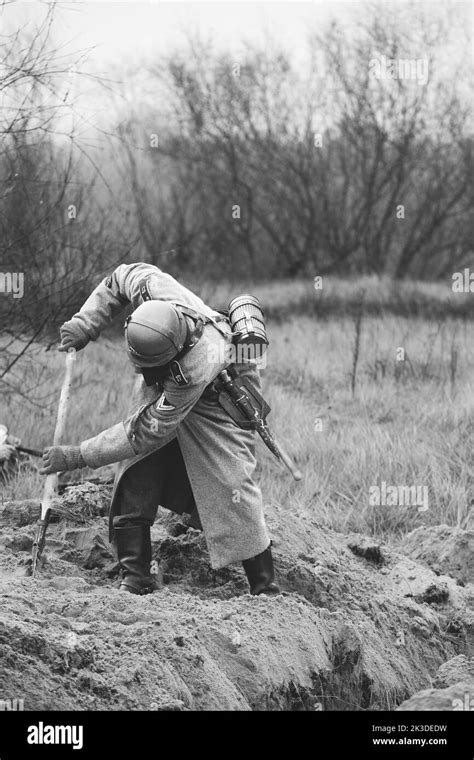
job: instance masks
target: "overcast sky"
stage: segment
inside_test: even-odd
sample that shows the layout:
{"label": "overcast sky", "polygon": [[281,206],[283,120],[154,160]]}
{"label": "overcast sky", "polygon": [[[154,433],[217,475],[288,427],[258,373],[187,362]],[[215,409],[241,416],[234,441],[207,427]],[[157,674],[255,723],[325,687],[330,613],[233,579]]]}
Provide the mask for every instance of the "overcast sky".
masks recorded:
{"label": "overcast sky", "polygon": [[[184,32],[188,30],[197,31],[213,37],[218,45],[225,47],[234,46],[242,39],[261,40],[266,29],[290,46],[299,43],[308,24],[318,19],[324,23],[334,10],[334,3],[290,2],[271,3],[229,2],[220,0],[212,3],[192,2],[101,2],[91,3],[81,12],[69,15],[71,32],[76,24],[90,44],[100,45],[97,53],[104,58],[116,58],[124,51],[131,53],[136,50],[146,53],[159,49],[174,47],[182,42]],[[350,4],[346,4],[338,10],[344,10]]]}
{"label": "overcast sky", "polygon": [[[314,0],[310,2],[286,1],[281,2],[245,0],[219,0],[212,2],[173,0],[129,0],[122,2],[111,0],[67,2],[60,0],[56,2],[55,37],[69,50],[94,48],[89,60],[91,65],[106,70],[122,63],[132,63],[150,55],[180,47],[186,34],[199,32],[203,37],[212,37],[215,45],[237,53],[243,41],[259,42],[269,35],[296,56],[302,49],[308,30],[312,28],[322,29],[334,18],[348,25],[361,14],[364,4],[361,0],[347,0],[341,3],[334,0]],[[0,0],[0,27],[3,21],[10,25],[34,28],[50,3],[40,0],[28,2],[21,0],[3,5]],[[469,2],[457,3],[453,0],[424,0],[421,4],[434,10],[436,6],[457,5],[461,14],[461,7],[468,8]],[[412,0],[391,0],[388,4],[394,13],[400,13]],[[373,5],[382,4],[384,0],[372,0]]]}
{"label": "overcast sky", "polygon": [[[337,2],[333,0],[314,0],[310,2],[256,2],[249,0],[220,0],[213,2],[170,0],[164,2],[157,0],[119,2],[108,0],[80,2],[57,1],[53,33],[53,38],[63,53],[74,55],[81,50],[89,51],[83,69],[113,81],[121,80],[124,69],[144,71],[143,61],[181,47],[190,33],[213,39],[213,46],[235,53],[236,61],[243,42],[259,43],[270,37],[290,54],[304,68],[304,54],[307,35],[311,29],[322,30],[334,17],[348,28],[363,14],[364,3],[360,0]],[[0,0],[0,28],[24,27],[32,33],[48,7],[48,2],[25,2],[21,0],[3,5]],[[75,95],[84,116],[92,122],[107,117],[108,106],[99,87],[88,78],[77,78]],[[390,12],[402,15],[410,0],[389,0]],[[452,5],[459,8],[458,18],[465,14],[469,4],[450,1]],[[141,81],[134,91],[134,97],[145,92]],[[422,3],[431,10],[438,4],[437,0]],[[454,60],[456,49],[448,52],[447,61]],[[383,0],[372,0],[372,5],[382,4]],[[450,0],[439,0],[442,6],[449,4]]]}
{"label": "overcast sky", "polygon": [[[108,62],[120,60],[123,56],[129,57],[175,47],[182,42],[184,32],[190,30],[213,36],[218,44],[228,48],[237,45],[242,39],[261,40],[266,31],[272,33],[279,40],[294,48],[302,39],[308,26],[314,23],[323,24],[334,14],[341,16],[351,12],[358,3],[354,2],[260,2],[221,0],[214,2],[185,2],[178,0],[163,2],[159,0],[117,2],[113,0],[87,2],[57,2],[58,10],[56,28],[66,42],[67,37],[77,46],[97,46],[93,57],[98,61]],[[33,24],[44,11],[44,4],[40,2],[25,2],[19,1],[3,11],[21,23],[29,22]]]}
{"label": "overcast sky", "polygon": [[[159,0],[117,2],[113,0],[68,2],[60,1],[56,3],[52,36],[63,54],[69,53],[75,58],[78,51],[88,51],[86,60],[80,68],[113,82],[122,79],[124,70],[137,70],[139,83],[135,90],[136,96],[143,97],[146,87],[144,82],[145,74],[140,78],[141,63],[163,53],[182,48],[189,34],[198,34],[205,39],[212,39],[215,47],[234,52],[237,58],[243,43],[249,41],[257,44],[269,36],[297,59],[303,52],[308,30],[315,25],[320,29],[335,15],[341,20],[353,14],[359,4],[355,0],[341,3],[321,1],[311,2],[259,2],[219,0],[215,2],[185,2],[178,0],[163,2]],[[47,12],[48,3],[18,0],[2,7],[0,0],[0,24],[9,29],[21,27],[33,32]],[[75,79],[74,95],[76,115],[80,107],[82,116],[90,122],[107,120],[109,105],[105,104],[100,87],[88,78],[80,77]]]}
{"label": "overcast sky", "polygon": [[[237,52],[243,40],[260,42],[269,34],[287,49],[297,56],[303,45],[308,29],[323,27],[333,18],[349,24],[360,15],[364,4],[359,0],[348,0],[341,2],[330,0],[259,2],[252,0],[218,0],[214,2],[203,2],[199,0],[154,0],[117,2],[113,0],[67,2],[59,0],[55,19],[55,36],[70,50],[94,48],[90,60],[91,64],[106,69],[122,62],[134,62],[145,56],[181,46],[186,33],[199,31],[205,37],[212,36],[215,45]],[[2,7],[0,0],[0,26],[3,20],[14,25],[26,25],[33,29],[49,3],[40,0],[29,2],[17,0]],[[390,0],[389,7],[396,13],[401,12],[411,0]],[[433,9],[437,5],[456,4],[451,0],[425,0],[422,5]],[[382,4],[382,0],[372,0],[372,5]],[[467,9],[470,3],[457,3]]]}

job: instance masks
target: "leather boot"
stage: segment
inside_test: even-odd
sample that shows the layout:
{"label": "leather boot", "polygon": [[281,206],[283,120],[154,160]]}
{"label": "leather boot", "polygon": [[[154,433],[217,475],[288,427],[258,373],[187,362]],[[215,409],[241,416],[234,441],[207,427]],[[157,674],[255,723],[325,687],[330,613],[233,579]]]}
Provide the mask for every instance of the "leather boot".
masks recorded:
{"label": "leather boot", "polygon": [[274,581],[274,573],[273,562],[270,544],[264,552],[252,558],[242,561],[243,567],[250,585],[250,594],[255,595],[266,594],[271,595],[280,593],[280,589]]}
{"label": "leather boot", "polygon": [[158,588],[156,581],[150,573],[151,555],[151,549],[150,526],[139,526],[115,528],[114,533],[116,541],[118,559],[122,572],[122,580],[119,589],[140,595],[151,593]]}

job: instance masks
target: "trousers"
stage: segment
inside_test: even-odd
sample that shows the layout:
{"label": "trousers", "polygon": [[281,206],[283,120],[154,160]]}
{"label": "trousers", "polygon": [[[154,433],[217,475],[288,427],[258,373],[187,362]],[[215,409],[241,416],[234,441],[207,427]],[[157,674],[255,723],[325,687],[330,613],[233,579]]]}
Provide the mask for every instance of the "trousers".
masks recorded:
{"label": "trousers", "polygon": [[159,505],[178,514],[197,514],[196,504],[177,437],[162,448],[152,453],[129,467],[120,480],[117,491],[114,511],[111,514],[111,527],[116,528],[131,527],[141,525],[153,526]]}

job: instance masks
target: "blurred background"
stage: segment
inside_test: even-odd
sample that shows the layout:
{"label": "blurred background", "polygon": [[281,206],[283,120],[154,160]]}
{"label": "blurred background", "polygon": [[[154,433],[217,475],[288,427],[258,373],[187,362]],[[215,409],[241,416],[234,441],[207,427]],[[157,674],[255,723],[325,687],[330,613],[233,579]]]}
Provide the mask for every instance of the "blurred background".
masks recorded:
{"label": "blurred background", "polygon": [[[307,475],[301,487],[295,486],[262,454],[261,477],[267,499],[317,513],[321,520],[339,529],[353,528],[397,536],[422,521],[467,525],[472,505],[474,257],[472,199],[472,6],[466,2],[310,2],[306,3],[0,2],[0,273],[24,273],[24,294],[14,299],[4,275],[0,303],[0,420],[28,445],[50,444],[64,359],[56,353],[59,325],[79,308],[95,285],[120,262],[148,261],[171,273],[217,308],[225,307],[230,297],[246,290],[260,296],[268,318],[271,344],[264,384],[273,409],[270,421]],[[76,443],[124,417],[132,375],[124,360],[118,325],[80,355],[68,441]],[[392,483],[429,485],[432,508],[427,512],[369,506],[367,492],[380,478]],[[3,498],[39,494],[41,478],[33,471],[3,485]],[[463,288],[453,288],[453,277],[463,274]],[[98,389],[105,374],[108,393]]]}

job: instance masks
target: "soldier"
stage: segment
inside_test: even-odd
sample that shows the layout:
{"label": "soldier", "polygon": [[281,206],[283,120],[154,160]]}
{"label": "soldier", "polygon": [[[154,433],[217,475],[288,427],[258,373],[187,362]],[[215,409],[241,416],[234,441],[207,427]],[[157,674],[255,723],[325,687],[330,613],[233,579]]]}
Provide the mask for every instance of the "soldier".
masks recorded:
{"label": "soldier", "polygon": [[[249,582],[251,594],[275,594],[280,592],[275,582],[272,555],[263,513],[261,492],[255,481],[254,432],[240,429],[219,404],[212,384],[217,375],[230,364],[228,348],[232,341],[230,325],[226,317],[210,308],[196,295],[156,267],[145,263],[120,266],[95,289],[78,313],[61,327],[61,351],[84,348],[90,340],[95,340],[110,321],[130,303],[134,309],[125,326],[126,351],[139,375],[135,387],[130,415],[123,421],[76,446],[58,446],[44,449],[42,474],[58,472],[86,466],[94,468],[121,461],[114,485],[110,514],[110,540],[115,542],[122,573],[121,589],[137,594],[146,594],[156,589],[156,583],[150,573],[151,551],[150,528],[154,521],[159,504],[179,513],[190,512],[197,525],[199,515],[214,570],[241,561]],[[254,363],[232,365],[259,389],[259,376]]]}
{"label": "soldier", "polygon": [[26,461],[29,463],[29,458],[19,453],[17,448],[21,442],[19,438],[8,434],[8,428],[4,425],[0,424],[0,483],[5,485],[18,474],[21,465]]}
{"label": "soldier", "polygon": [[16,447],[13,445],[5,443],[0,444],[0,482],[5,484],[9,479],[15,470],[16,458]]}

